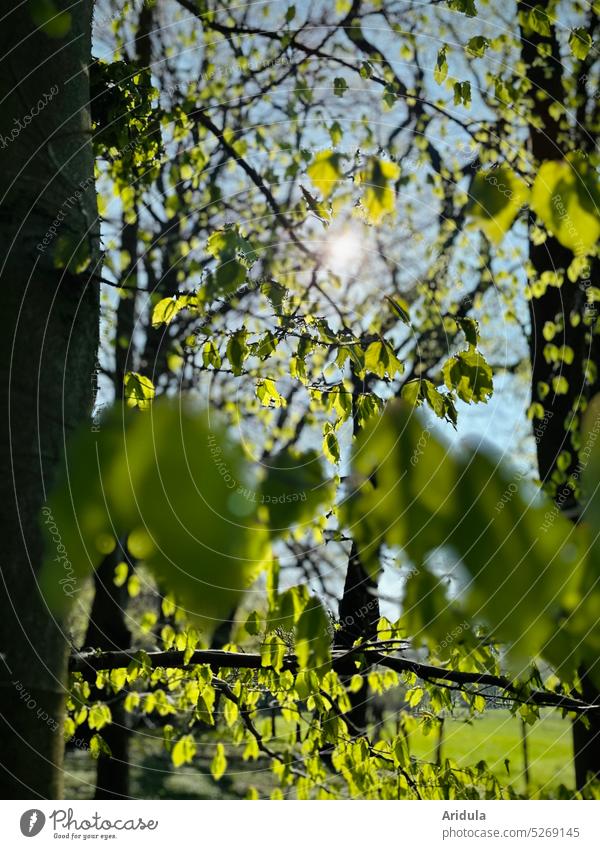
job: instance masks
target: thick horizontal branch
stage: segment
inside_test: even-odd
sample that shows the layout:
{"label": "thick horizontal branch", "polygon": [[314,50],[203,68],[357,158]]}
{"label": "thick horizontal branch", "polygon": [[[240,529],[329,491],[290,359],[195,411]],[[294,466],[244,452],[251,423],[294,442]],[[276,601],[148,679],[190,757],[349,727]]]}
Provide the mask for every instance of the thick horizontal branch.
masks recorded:
{"label": "thick horizontal branch", "polygon": [[[555,707],[578,713],[600,709],[600,705],[587,703],[579,699],[544,690],[524,691],[507,677],[484,673],[463,672],[425,664],[406,658],[389,656],[376,649],[363,647],[353,650],[332,653],[332,668],[340,674],[351,675],[359,672],[356,665],[358,654],[367,655],[371,662],[398,672],[410,672],[426,682],[450,682],[462,687],[473,685],[498,687],[517,701],[542,707]],[[154,651],[146,654],[152,668],[186,668],[196,665],[209,665],[213,670],[226,669],[262,669],[263,665],[260,654],[254,653],[229,652],[221,650],[196,650],[186,664],[184,651]],[[124,668],[137,659],[135,653],[124,651],[107,651],[103,652],[85,652],[72,655],[69,664],[70,672],[80,672],[86,678],[95,677],[96,672]],[[294,671],[298,668],[296,657],[287,654],[283,661],[283,668]]]}
{"label": "thick horizontal branch", "polygon": [[544,690],[524,691],[508,678],[487,673],[473,673],[456,671],[412,661],[408,659],[379,655],[376,662],[382,665],[399,672],[411,671],[421,679],[433,683],[437,681],[454,683],[461,687],[471,684],[496,687],[507,693],[517,701],[527,704],[533,704],[540,707],[555,707],[579,713],[600,709],[600,704],[590,704],[579,699]]}

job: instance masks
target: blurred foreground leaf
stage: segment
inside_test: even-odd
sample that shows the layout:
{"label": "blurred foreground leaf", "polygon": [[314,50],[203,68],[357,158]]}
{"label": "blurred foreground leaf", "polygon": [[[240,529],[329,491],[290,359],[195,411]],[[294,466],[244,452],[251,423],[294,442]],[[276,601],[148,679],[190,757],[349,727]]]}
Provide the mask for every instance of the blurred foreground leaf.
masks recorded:
{"label": "blurred foreground leaf", "polygon": [[[452,453],[424,426],[411,408],[397,402],[359,436],[354,455],[354,470],[360,483],[343,508],[343,520],[358,543],[361,559],[373,574],[379,570],[379,550],[383,543],[402,547],[415,566],[406,586],[404,619],[407,631],[434,649],[461,617],[487,626],[493,638],[507,645],[514,660],[542,656],[565,675],[573,676],[579,662],[596,656],[600,648],[600,593],[597,586],[599,555],[588,556],[590,527],[584,522],[576,528],[553,503],[525,492],[517,476],[480,451],[466,456]],[[588,479],[589,500],[586,515],[596,518],[600,513],[597,477],[600,460],[598,441],[588,436],[581,453],[581,473]],[[459,567],[455,575],[464,577],[464,586],[454,598],[449,598],[445,586],[430,568],[429,555],[441,546],[455,553],[450,568]],[[588,435],[600,431],[600,418],[596,415],[587,425]]]}
{"label": "blurred foreground leaf", "polygon": [[257,518],[258,505],[243,495],[257,487],[254,470],[228,438],[220,425],[213,425],[207,414],[177,402],[160,400],[144,415],[117,405],[95,428],[80,431],[69,444],[61,477],[42,514],[42,526],[55,535],[48,540],[48,554],[41,576],[41,587],[53,611],[65,612],[81,587],[81,583],[114,547],[117,539],[126,536],[131,554],[144,562],[162,585],[168,587],[193,617],[201,619],[207,631],[231,613],[243,591],[261,569],[268,554],[267,529]]}

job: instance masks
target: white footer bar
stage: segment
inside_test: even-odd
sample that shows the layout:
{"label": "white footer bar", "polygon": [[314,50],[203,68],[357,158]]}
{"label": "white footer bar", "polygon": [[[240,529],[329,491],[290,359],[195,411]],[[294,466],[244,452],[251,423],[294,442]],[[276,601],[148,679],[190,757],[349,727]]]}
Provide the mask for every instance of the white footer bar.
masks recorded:
{"label": "white footer bar", "polygon": [[436,801],[372,802],[181,801],[175,800],[145,801],[71,801],[51,802],[32,800],[28,801],[0,801],[0,845],[9,849],[15,846],[45,847],[71,844],[176,849],[180,846],[256,849],[317,849],[328,846],[346,849],[373,849],[375,842],[384,847],[416,846],[431,849],[438,847],[534,847],[588,849],[600,848],[600,802],[558,801],[440,802]]}

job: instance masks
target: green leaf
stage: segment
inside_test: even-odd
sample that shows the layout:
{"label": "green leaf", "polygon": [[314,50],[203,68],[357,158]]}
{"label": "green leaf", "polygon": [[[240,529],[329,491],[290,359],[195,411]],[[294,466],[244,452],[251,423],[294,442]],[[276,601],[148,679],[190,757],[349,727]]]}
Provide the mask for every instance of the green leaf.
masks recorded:
{"label": "green leaf", "polygon": [[473,17],[477,15],[477,9],[474,0],[448,0],[448,4],[449,8],[455,11],[459,11],[469,17]]}
{"label": "green leaf", "polygon": [[464,81],[454,83],[454,104],[459,105],[461,104],[468,108],[471,104],[472,97],[471,92],[471,85],[469,81]]}
{"label": "green leaf", "polygon": [[444,45],[438,52],[436,61],[436,65],[434,69],[434,79],[437,84],[442,84],[446,78],[448,73],[447,50],[447,45]]}
{"label": "green leaf", "polygon": [[218,348],[213,340],[209,340],[204,344],[202,353],[203,363],[205,367],[211,366],[216,369],[220,369],[221,365],[221,359]]}
{"label": "green leaf", "polygon": [[507,165],[476,174],[471,187],[469,202],[466,210],[474,225],[480,228],[492,242],[500,242],[513,223],[518,213],[528,198],[528,190],[526,185]]}
{"label": "green leaf", "polygon": [[189,296],[184,296],[165,298],[161,300],[155,305],[152,315],[152,325],[155,329],[164,324],[168,325],[183,308],[197,307],[197,300],[196,296],[191,295]]}
{"label": "green leaf", "polygon": [[279,672],[282,668],[286,652],[286,644],[275,634],[269,634],[266,638],[261,647],[261,666],[268,668],[272,668]]}
{"label": "green leaf", "polygon": [[592,46],[592,39],[589,33],[583,28],[576,28],[571,33],[569,39],[569,44],[571,51],[576,58],[580,60],[585,60]]}
{"label": "green leaf", "polygon": [[237,258],[248,268],[252,266],[257,258],[257,253],[249,240],[240,233],[239,229],[235,226],[230,226],[214,232],[208,238],[206,247],[208,252],[214,257],[223,262],[231,258]]}
{"label": "green leaf", "polygon": [[244,265],[234,258],[230,257],[223,260],[214,273],[207,280],[206,293],[209,298],[216,297],[222,295],[230,295],[238,290],[246,280],[247,274],[247,270]]}
{"label": "green leaf", "polygon": [[246,341],[247,337],[247,332],[244,328],[233,334],[228,343],[226,353],[228,359],[231,365],[233,373],[238,376],[242,374],[244,362],[250,352],[249,348]]}
{"label": "green leaf", "polygon": [[457,323],[465,335],[466,340],[469,345],[475,347],[477,344],[479,336],[479,326],[477,320],[467,317],[462,318],[458,318]]}
{"label": "green leaf", "polygon": [[335,465],[340,462],[340,453],[339,444],[333,427],[330,422],[326,422],[324,426],[323,453],[329,462]]}
{"label": "green leaf", "polygon": [[345,79],[340,77],[336,77],[333,82],[334,90],[334,94],[337,96],[343,96],[346,91],[347,91],[348,87],[347,83]]}
{"label": "green leaf", "polygon": [[330,126],[328,131],[333,145],[336,146],[342,141],[343,137],[343,129],[338,121],[334,121]]}
{"label": "green leaf", "polygon": [[331,220],[331,207],[324,202],[320,202],[300,184],[300,188],[308,207],[322,222],[326,227]]}
{"label": "green leaf", "polygon": [[[479,452],[462,457],[448,450],[431,431],[425,431],[412,409],[395,402],[357,438],[352,470],[361,482],[352,497],[343,505],[341,521],[353,529],[362,562],[376,568],[380,545],[402,546],[414,567],[406,587],[404,624],[410,634],[426,633],[426,643],[435,648],[467,615],[467,624],[458,632],[462,640],[470,640],[473,622],[484,622],[495,638],[508,643],[515,655],[530,657],[542,650],[555,661],[562,662],[565,657],[545,646],[561,619],[561,605],[571,606],[578,600],[574,590],[581,578],[581,554],[568,521],[558,514],[548,523],[546,506],[532,500],[511,474],[500,469],[496,459]],[[442,544],[457,552],[467,575],[462,592],[450,601],[442,581],[428,569],[428,555]]]}
{"label": "green leaf", "polygon": [[249,635],[254,636],[258,635],[260,631],[260,620],[256,611],[252,611],[248,616],[244,625],[245,629]]}
{"label": "green leaf", "polygon": [[551,36],[552,16],[548,9],[539,4],[529,10],[525,9],[524,14],[526,18],[526,25],[531,30],[543,36],[547,37]]}
{"label": "green leaf", "polygon": [[252,354],[258,357],[262,360],[266,360],[276,349],[278,344],[278,339],[271,331],[267,331],[265,335],[256,343],[252,347]]}
{"label": "green leaf", "polygon": [[375,157],[370,157],[365,168],[358,175],[360,181],[365,187],[365,191],[361,200],[361,204],[365,211],[370,223],[377,224],[387,215],[393,213],[395,206],[395,194],[393,182],[400,176],[400,168],[396,163]]}
{"label": "green leaf", "polygon": [[239,714],[239,709],[237,705],[233,700],[227,699],[225,703],[223,711],[226,724],[229,729],[234,725],[238,718]]}
{"label": "green leaf", "polygon": [[215,272],[207,281],[207,296],[212,297],[220,295],[231,295],[246,281],[247,271],[257,259],[257,255],[252,245],[245,237],[241,235],[237,227],[232,226],[213,232],[207,240],[206,250],[220,263]]}
{"label": "green leaf", "polygon": [[227,766],[227,759],[225,755],[224,747],[222,743],[217,743],[216,747],[216,751],[210,766],[211,774],[215,781],[219,781],[225,773]]}
{"label": "green leaf", "polygon": [[[160,399],[153,404],[151,415],[138,415],[119,404],[102,419],[94,431],[84,426],[68,444],[65,462],[41,520],[49,550],[39,579],[45,596],[53,610],[67,612],[86,578],[105,556],[106,540],[125,536],[131,553],[142,560],[162,588],[186,607],[187,615],[197,621],[210,634],[219,620],[226,619],[267,559],[269,550],[268,531],[258,516],[260,505],[243,494],[258,490],[258,468],[247,461],[241,448],[233,445],[225,427],[215,417],[180,399],[172,401]],[[56,564],[52,540],[44,526],[48,516],[59,527],[69,566]]]}
{"label": "green leaf", "polygon": [[410,325],[409,305],[404,300],[386,295],[385,297],[404,324]]}
{"label": "green leaf", "polygon": [[115,669],[111,670],[110,675],[110,683],[113,688],[114,692],[118,692],[123,689],[123,688],[127,682],[127,671],[124,667],[120,669]]}
{"label": "green leaf", "polygon": [[192,735],[185,735],[176,742],[173,747],[171,753],[171,757],[174,767],[178,768],[184,765],[192,762],[193,758],[196,753],[197,749],[195,742]]}
{"label": "green leaf", "polygon": [[94,734],[90,740],[90,753],[93,759],[97,759],[102,755],[111,757],[112,753],[110,748],[106,742],[99,734]]}
{"label": "green leaf", "polygon": [[36,26],[41,28],[50,38],[64,38],[69,32],[72,25],[72,18],[70,13],[65,11],[59,11],[54,0],[30,0],[30,9],[31,17]]}
{"label": "green leaf", "polygon": [[531,207],[558,241],[577,255],[589,254],[596,245],[600,236],[600,185],[595,171],[586,160],[577,155],[572,155],[563,160],[544,162],[539,169],[532,190]]}
{"label": "green leaf", "polygon": [[128,578],[129,574],[129,565],[125,562],[120,562],[115,568],[113,581],[116,587],[120,587],[124,586]]}
{"label": "green leaf", "polygon": [[467,403],[476,402],[486,402],[493,392],[493,381],[492,370],[483,356],[477,351],[471,349],[464,352],[460,352],[445,363],[442,371],[447,388],[456,391],[459,397]]}
{"label": "green leaf", "polygon": [[112,715],[109,706],[103,702],[97,702],[89,707],[88,718],[88,724],[90,729],[95,730],[101,730],[106,725],[110,724],[112,721]]}
{"label": "green leaf", "polygon": [[421,392],[421,381],[417,379],[409,381],[402,387],[401,394],[402,399],[412,406],[419,406],[423,400],[423,396]]}
{"label": "green leaf", "polygon": [[265,378],[258,381],[256,388],[256,395],[261,404],[266,407],[272,407],[276,408],[285,407],[287,403],[285,398],[278,393],[275,380]]}
{"label": "green leaf", "polygon": [[155,388],[150,378],[134,372],[127,372],[124,378],[124,397],[128,407],[137,408],[140,410],[148,410],[155,396]]}
{"label": "green leaf", "polygon": [[489,45],[489,41],[483,36],[473,36],[467,43],[466,50],[472,57],[477,58],[483,57]]}
{"label": "green leaf", "polygon": [[431,408],[438,417],[443,418],[445,414],[445,398],[435,387],[429,380],[422,380],[421,385],[421,390],[426,401]]}
{"label": "green leaf", "polygon": [[342,175],[341,164],[341,155],[330,150],[326,150],[317,154],[308,168],[307,173],[313,184],[325,198],[328,198],[334,190]]}

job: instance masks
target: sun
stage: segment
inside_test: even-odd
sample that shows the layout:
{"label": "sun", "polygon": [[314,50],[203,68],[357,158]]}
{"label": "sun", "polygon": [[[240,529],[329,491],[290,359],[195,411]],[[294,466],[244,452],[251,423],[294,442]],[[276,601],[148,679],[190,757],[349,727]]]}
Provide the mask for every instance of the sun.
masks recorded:
{"label": "sun", "polygon": [[357,270],[364,253],[361,235],[357,229],[348,228],[331,234],[324,244],[323,259],[327,267],[334,273],[339,275],[351,273]]}

